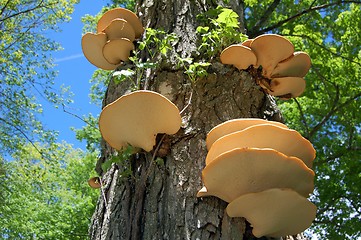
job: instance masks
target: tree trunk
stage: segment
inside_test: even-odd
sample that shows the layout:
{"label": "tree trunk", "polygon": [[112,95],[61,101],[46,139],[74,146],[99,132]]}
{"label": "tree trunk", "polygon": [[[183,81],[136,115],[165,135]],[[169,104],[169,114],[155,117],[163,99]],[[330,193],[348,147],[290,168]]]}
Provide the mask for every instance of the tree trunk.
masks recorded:
{"label": "tree trunk", "polygon": [[[280,121],[281,116],[272,97],[265,94],[248,73],[215,61],[208,70],[208,77],[197,79],[196,84],[191,84],[184,70],[175,70],[171,67],[174,63],[171,59],[153,72],[146,74],[147,89],[159,92],[176,104],[179,109],[185,109],[182,114],[182,129],[175,135],[165,137],[163,142],[170,144],[170,150],[162,162],[152,160],[152,153],[135,155],[131,161],[133,173],[131,177],[122,176],[123,166],[115,165],[103,175],[104,184],[103,195],[99,199],[90,230],[91,239],[167,239],[171,240],[194,239],[256,239],[251,233],[251,226],[242,218],[229,218],[225,212],[227,203],[215,197],[196,198],[197,191],[202,187],[201,173],[205,166],[206,148],[205,141],[207,132],[218,124],[230,119],[252,117]],[[161,28],[170,33],[175,32],[180,38],[174,50],[183,57],[196,57],[197,26],[196,15],[216,6],[197,0],[144,0],[138,6],[138,15],[142,16],[143,23],[146,27]],[[118,98],[130,88],[126,81],[118,85],[111,81],[104,100],[104,106]],[[107,144],[103,144],[102,155],[98,165],[109,157],[112,151]],[[232,7],[240,16],[243,11],[243,5],[234,3]]]}

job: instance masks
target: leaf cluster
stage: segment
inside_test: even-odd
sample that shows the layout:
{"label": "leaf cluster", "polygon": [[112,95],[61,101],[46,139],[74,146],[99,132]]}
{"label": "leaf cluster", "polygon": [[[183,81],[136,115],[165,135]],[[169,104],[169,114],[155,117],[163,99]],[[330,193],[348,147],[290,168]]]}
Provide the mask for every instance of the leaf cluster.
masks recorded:
{"label": "leaf cluster", "polygon": [[37,117],[43,111],[41,101],[47,101],[53,104],[58,105],[69,102],[65,88],[64,95],[58,90],[53,88],[56,73],[53,69],[54,65],[50,52],[56,51],[61,49],[58,44],[45,35],[50,31],[58,31],[57,23],[69,20],[76,0],[67,1],[43,0],[19,1],[0,0],[0,50],[1,54],[0,59],[0,103],[1,107],[0,116],[0,135],[2,136],[0,140],[0,154],[10,153],[18,149],[27,142],[41,141],[46,142],[51,142],[55,140],[56,134],[45,129]]}
{"label": "leaf cluster", "polygon": [[207,58],[212,58],[219,55],[222,50],[232,44],[242,42],[248,38],[245,34],[241,33],[238,14],[231,9],[225,8],[219,6],[215,9],[211,9],[203,14],[196,16],[200,21],[204,23],[205,26],[201,26],[197,27],[196,31],[201,37],[201,41],[198,49],[202,55],[204,54]]}
{"label": "leaf cluster", "polygon": [[49,146],[37,146],[40,148],[49,149],[55,157],[51,161],[45,160],[31,145],[25,145],[24,151],[15,153],[12,161],[3,162],[4,174],[0,176],[2,181],[0,185],[2,193],[6,196],[0,204],[0,239],[86,239],[92,213],[95,209],[95,204],[99,194],[88,186],[87,181],[90,176],[94,174],[92,169],[97,156],[93,154],[86,154],[79,150],[74,150],[70,145],[62,143]]}

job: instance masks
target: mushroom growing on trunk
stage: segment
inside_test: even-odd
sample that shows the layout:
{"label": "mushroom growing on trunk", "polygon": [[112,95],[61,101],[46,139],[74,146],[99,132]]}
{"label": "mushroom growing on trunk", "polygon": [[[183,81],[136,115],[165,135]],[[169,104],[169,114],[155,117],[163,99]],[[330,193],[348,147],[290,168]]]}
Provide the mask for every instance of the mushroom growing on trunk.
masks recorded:
{"label": "mushroom growing on trunk", "polygon": [[118,8],[107,11],[99,20],[97,26],[97,33],[86,33],[82,38],[81,44],[83,53],[90,63],[104,70],[113,70],[126,61],[128,61],[131,51],[134,50],[134,46],[133,42],[135,38],[139,38],[144,31],[142,24],[137,16],[132,12],[123,8]]}
{"label": "mushroom growing on trunk", "polygon": [[174,134],[180,129],[181,123],[181,117],[178,108],[170,101],[162,95],[152,91],[142,90],[140,91],[136,91],[122,96],[115,101],[104,107],[100,115],[99,122],[100,131],[105,141],[112,147],[118,150],[120,150],[129,144],[134,147],[138,147],[150,152],[156,143],[156,137],[158,133]]}
{"label": "mushroom growing on trunk", "polygon": [[254,39],[249,39],[241,44],[235,44],[228,47],[222,51],[220,58],[223,64],[230,64],[241,70],[247,70],[252,74],[256,81],[268,94],[279,97],[283,99],[287,99],[301,95],[305,89],[306,82],[303,78],[307,73],[311,66],[311,61],[308,54],[300,51],[294,52],[294,47],[290,41],[280,35],[272,34],[265,34],[259,36]]}

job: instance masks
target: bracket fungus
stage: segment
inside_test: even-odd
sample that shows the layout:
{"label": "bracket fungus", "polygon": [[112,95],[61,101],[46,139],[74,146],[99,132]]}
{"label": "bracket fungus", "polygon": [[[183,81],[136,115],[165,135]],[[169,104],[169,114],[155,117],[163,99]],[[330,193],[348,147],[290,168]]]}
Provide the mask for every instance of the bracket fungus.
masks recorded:
{"label": "bracket fungus", "polygon": [[228,134],[239,131],[243,130],[249,127],[258,125],[263,124],[268,124],[277,126],[283,128],[289,128],[284,124],[279,122],[266,120],[262,119],[252,118],[241,118],[239,119],[233,119],[222,123],[211,129],[207,135],[206,142],[207,150],[209,150],[214,142],[220,138]]}
{"label": "bracket fungus", "polygon": [[227,213],[230,217],[244,217],[250,222],[253,228],[252,232],[254,236],[259,237],[265,236],[274,237],[280,237],[288,235],[295,235],[304,231],[311,225],[316,215],[316,206],[305,198],[301,196],[296,192],[290,189],[271,189],[261,192],[245,194],[236,199],[228,205],[226,209]]}
{"label": "bracket fungus", "polygon": [[[248,70],[250,66],[259,71],[252,71],[256,80],[262,88],[266,90],[268,94],[286,99],[297,97],[302,94],[305,88],[305,80],[303,79],[311,67],[311,61],[308,54],[300,51],[294,52],[294,47],[288,39],[276,34],[265,34],[259,36],[254,39],[249,39],[240,44],[235,44],[228,47],[222,51],[220,58],[223,64],[229,64],[233,65],[240,70]],[[279,80],[282,78],[288,78],[286,79]],[[262,76],[258,76],[260,72]]]}
{"label": "bracket fungus", "polygon": [[124,8],[116,8],[108,11],[104,13],[100,19],[98,20],[97,27],[97,32],[101,32],[105,30],[111,23],[113,20],[118,19],[123,19],[130,23],[130,24],[134,30],[135,34],[135,38],[140,38],[140,37],[144,31],[144,29],[141,22],[137,16],[136,14],[129,10]]}
{"label": "bracket fungus", "polygon": [[243,45],[237,44],[236,45],[232,45],[223,50],[221,55],[220,58],[222,63],[225,64],[231,64],[235,66],[236,68],[241,69],[246,69],[250,66],[252,65],[256,65],[257,61],[257,59],[255,53],[248,47]]}
{"label": "bracket fungus", "polygon": [[115,19],[110,22],[110,23],[104,30],[103,32],[107,35],[108,39],[108,40],[112,40],[116,39],[125,38],[131,41],[132,43],[135,39],[135,32],[133,28],[126,20],[122,19]]}
{"label": "bracket fungus", "polygon": [[289,157],[273,149],[245,148],[237,148],[220,155],[204,168],[202,172],[202,177],[205,187],[200,190],[197,196],[200,197],[212,195],[220,198],[227,202],[231,202],[241,195],[253,192],[258,192],[273,188],[290,188],[298,192],[302,195],[306,197],[313,191],[314,183],[313,184],[314,173],[311,169],[307,168],[301,160],[295,157]]}
{"label": "bracket fungus", "polygon": [[309,70],[311,66],[311,60],[308,54],[304,52],[298,51],[299,52],[294,52],[291,57],[283,61],[279,62],[277,66],[275,68],[272,73],[272,78],[289,77],[301,77],[301,78],[305,76]]}
{"label": "bracket fungus", "polygon": [[307,167],[312,167],[312,163],[315,157],[315,151],[311,143],[300,135],[297,131],[269,124],[261,124],[259,125],[251,126],[243,130],[231,133],[224,136],[215,141],[209,151],[206,158],[206,165],[210,164],[215,159],[220,155],[235,148],[243,148],[247,147],[262,148],[269,148],[274,149],[288,156],[296,157],[302,160]]}
{"label": "bracket fungus", "polygon": [[130,55],[130,51],[134,49],[134,45],[129,39],[123,38],[119,38],[121,39],[115,39],[106,43],[103,48],[103,55],[106,60],[110,63],[115,65],[120,63],[122,61],[127,61]]}
{"label": "bracket fungus", "polygon": [[202,172],[203,187],[197,192],[197,197],[215,196],[229,203],[227,207],[227,212],[230,217],[245,217],[253,227],[253,232],[256,237],[266,236],[277,237],[301,232],[310,226],[315,217],[317,207],[307,200],[314,187],[314,172],[311,168],[315,155],[315,151],[311,143],[295,130],[288,129],[286,125],[276,122],[259,119],[246,118],[230,120],[216,126],[207,135],[206,143],[208,152],[206,159],[206,165]]}
{"label": "bracket fungus", "polygon": [[257,37],[251,42],[250,47],[255,54],[257,58],[257,67],[262,65],[262,73],[265,78],[270,78],[273,71],[277,64],[282,61],[288,58],[292,55],[294,51],[294,47],[292,43],[287,39],[279,35],[273,34],[265,34]]}
{"label": "bracket fungus", "polygon": [[99,177],[93,177],[88,180],[88,184],[91,188],[95,188],[96,189],[101,187],[101,185],[100,181],[101,181]]}
{"label": "bracket fungus", "polygon": [[137,16],[132,12],[123,8],[118,8],[107,11],[99,20],[97,26],[97,33],[86,33],[82,38],[81,44],[83,53],[90,63],[104,70],[113,70],[129,59],[130,53],[134,48],[133,41],[137,38],[139,38],[144,31],[142,24]]}
{"label": "bracket fungus", "polygon": [[100,132],[105,141],[112,147],[119,150],[125,147],[129,144],[135,147],[141,148],[148,152],[151,151],[156,143],[156,135],[159,133],[174,134],[180,129],[181,123],[181,117],[178,109],[174,104],[161,94],[152,91],[140,90],[124,95],[105,107],[100,114],[99,123]]}

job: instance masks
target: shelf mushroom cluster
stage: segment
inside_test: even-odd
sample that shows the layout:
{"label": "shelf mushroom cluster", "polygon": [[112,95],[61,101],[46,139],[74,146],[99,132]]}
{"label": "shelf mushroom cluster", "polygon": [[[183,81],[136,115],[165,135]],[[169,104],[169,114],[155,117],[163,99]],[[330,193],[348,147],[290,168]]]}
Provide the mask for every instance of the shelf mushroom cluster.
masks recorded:
{"label": "shelf mushroom cluster", "polygon": [[262,78],[260,82],[260,86],[271,95],[281,97],[279,98],[287,99],[301,95],[305,89],[306,84],[304,78],[311,66],[311,61],[309,56],[306,52],[298,51],[294,52],[294,46],[289,40],[279,35],[273,34],[265,34],[259,36],[254,39],[250,39],[240,44],[235,44],[228,47],[223,50],[220,57],[222,63],[233,65],[240,70],[245,70],[252,66],[261,72]]}
{"label": "shelf mushroom cluster", "polygon": [[208,151],[206,159],[206,166],[202,172],[203,188],[198,192],[197,197],[215,196],[229,203],[226,210],[229,217],[244,217],[253,225],[253,234],[257,237],[265,236],[276,237],[288,235],[294,235],[303,231],[310,226],[315,217],[316,211],[316,206],[306,199],[314,188],[314,173],[311,169],[315,155],[315,151],[311,143],[300,135],[297,131],[289,129],[285,124],[266,120],[246,118],[247,119],[234,119],[223,123],[213,128],[207,135],[206,144]]}
{"label": "shelf mushroom cluster", "polygon": [[156,135],[160,133],[170,134],[174,134],[180,129],[181,123],[181,118],[179,110],[172,102],[162,95],[156,92],[144,90],[140,90],[122,96],[115,101],[103,108],[99,120],[99,126],[101,134],[104,139],[109,145],[115,149],[120,150],[129,145],[129,144],[134,147],[141,148],[148,152],[151,151],[156,143]]}
{"label": "shelf mushroom cluster", "polygon": [[141,36],[144,31],[142,24],[137,16],[132,12],[123,8],[116,8],[106,12],[99,20],[97,24],[97,33],[95,34],[89,32],[83,35],[81,43],[83,52],[88,61],[97,67],[106,70],[113,70],[115,69],[124,62],[128,60],[130,53],[134,48],[133,41]]}

